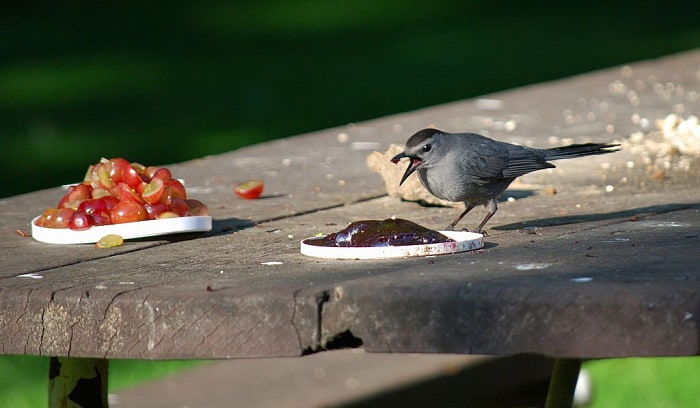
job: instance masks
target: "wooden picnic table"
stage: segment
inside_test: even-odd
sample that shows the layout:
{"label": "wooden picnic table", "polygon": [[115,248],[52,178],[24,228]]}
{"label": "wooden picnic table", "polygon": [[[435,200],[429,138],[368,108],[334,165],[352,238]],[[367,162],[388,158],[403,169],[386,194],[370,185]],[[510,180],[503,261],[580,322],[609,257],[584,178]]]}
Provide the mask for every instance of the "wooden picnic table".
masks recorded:
{"label": "wooden picnic table", "polygon": [[[249,357],[298,356],[331,348],[359,347],[371,352],[516,355],[531,352],[567,362],[586,358],[697,355],[700,350],[698,317],[700,313],[700,180],[696,157],[688,168],[676,167],[674,159],[661,171],[652,170],[648,159],[628,148],[611,155],[557,162],[557,169],[524,176],[507,191],[495,217],[490,221],[484,250],[434,257],[367,261],[314,259],[300,254],[301,238],[337,231],[351,221],[398,216],[432,228],[442,228],[462,209],[424,206],[387,196],[382,178],[369,170],[365,160],[372,151],[385,151],[391,143],[402,145],[413,132],[430,125],[448,131],[475,131],[502,140],[547,147],[567,142],[626,140],[633,132],[650,133],[671,112],[683,117],[700,114],[700,50],[556,81],[265,143],[169,166],[175,176],[186,180],[189,195],[206,203],[214,219],[211,233],[149,238],[102,250],[90,245],[50,245],[17,235],[15,230],[30,230],[29,220],[58,201],[64,190],[58,187],[0,200],[0,353],[52,356],[52,371],[88,362],[106,370],[107,359],[209,359]],[[232,194],[234,183],[261,177],[267,186],[262,200],[242,200]],[[459,225],[473,228],[484,214],[479,207]]]}

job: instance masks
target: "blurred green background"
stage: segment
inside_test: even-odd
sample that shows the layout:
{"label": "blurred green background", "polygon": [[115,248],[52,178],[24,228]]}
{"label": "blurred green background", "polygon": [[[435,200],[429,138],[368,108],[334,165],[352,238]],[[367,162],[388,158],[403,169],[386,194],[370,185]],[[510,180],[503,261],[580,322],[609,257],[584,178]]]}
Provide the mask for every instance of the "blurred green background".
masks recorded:
{"label": "blurred green background", "polygon": [[604,2],[540,2],[415,0],[351,1],[210,1],[188,2],[109,1],[105,2],[17,2],[3,5],[0,14],[0,135],[2,139],[2,170],[0,174],[0,198],[81,179],[87,166],[103,157],[120,156],[147,164],[167,164],[235,149],[245,145],[446,102],[697,47],[700,43],[700,28],[696,2],[628,1]]}
{"label": "blurred green background", "polygon": [[[167,164],[232,150],[250,144],[405,111],[700,47],[700,25],[696,1],[667,2],[644,0],[607,2],[387,0],[377,1],[245,1],[149,2],[128,0],[117,2],[14,2],[0,6],[0,135],[2,146],[0,198],[74,181],[82,177],[87,166],[101,157],[121,157],[147,164]],[[613,360],[589,363],[598,394],[594,407],[643,406],[682,407],[696,400],[700,362],[697,358]],[[0,406],[45,406],[48,359],[34,357],[0,356]],[[136,362],[127,360],[112,363],[110,385],[118,388],[190,366],[190,362]]]}

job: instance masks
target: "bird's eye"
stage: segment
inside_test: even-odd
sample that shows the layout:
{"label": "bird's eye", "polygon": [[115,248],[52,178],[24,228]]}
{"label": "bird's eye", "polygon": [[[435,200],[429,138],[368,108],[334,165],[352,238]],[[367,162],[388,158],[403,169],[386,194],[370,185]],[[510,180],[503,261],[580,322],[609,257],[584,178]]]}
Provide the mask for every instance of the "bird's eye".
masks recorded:
{"label": "bird's eye", "polygon": [[432,145],[430,144],[424,144],[422,148],[423,152],[425,152],[426,153],[431,151],[432,147]]}

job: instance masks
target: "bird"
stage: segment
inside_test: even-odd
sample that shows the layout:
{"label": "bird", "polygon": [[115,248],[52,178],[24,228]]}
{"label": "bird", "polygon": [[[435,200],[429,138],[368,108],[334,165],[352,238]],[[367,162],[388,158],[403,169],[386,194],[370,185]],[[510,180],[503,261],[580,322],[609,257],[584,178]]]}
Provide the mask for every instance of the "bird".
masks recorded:
{"label": "bird", "polygon": [[404,151],[394,156],[390,161],[396,165],[401,159],[408,158],[409,164],[400,181],[399,186],[416,171],[423,186],[434,196],[452,202],[463,202],[466,208],[456,219],[447,226],[445,230],[453,230],[459,221],[477,205],[483,205],[488,212],[474,232],[485,234],[484,227],[497,211],[497,199],[516,178],[534,171],[556,167],[548,161],[612,153],[618,150],[619,144],[599,143],[574,144],[565,146],[545,149],[532,148],[499,141],[474,133],[449,133],[433,128],[426,128],[415,133],[407,140]]}

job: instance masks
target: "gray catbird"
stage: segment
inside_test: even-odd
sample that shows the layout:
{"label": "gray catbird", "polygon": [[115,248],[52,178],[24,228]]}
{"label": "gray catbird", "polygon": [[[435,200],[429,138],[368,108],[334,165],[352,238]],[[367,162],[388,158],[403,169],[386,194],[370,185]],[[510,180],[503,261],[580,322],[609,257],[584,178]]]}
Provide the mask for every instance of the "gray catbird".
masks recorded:
{"label": "gray catbird", "polygon": [[476,205],[483,204],[488,212],[477,228],[476,232],[483,233],[483,227],[497,211],[497,198],[510,184],[515,178],[537,170],[556,167],[548,160],[554,160],[604,154],[614,152],[618,144],[599,144],[595,143],[577,144],[548,149],[536,149],[493,140],[481,135],[470,133],[449,133],[429,128],[417,132],[408,139],[404,151],[391,159],[392,163],[398,163],[400,159],[407,157],[410,163],[401,180],[399,186],[414,172],[418,171],[421,182],[431,194],[449,201],[465,203],[466,209],[445,229],[450,230]]}

